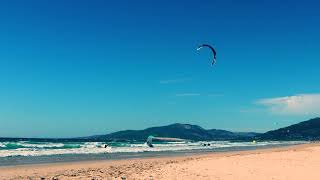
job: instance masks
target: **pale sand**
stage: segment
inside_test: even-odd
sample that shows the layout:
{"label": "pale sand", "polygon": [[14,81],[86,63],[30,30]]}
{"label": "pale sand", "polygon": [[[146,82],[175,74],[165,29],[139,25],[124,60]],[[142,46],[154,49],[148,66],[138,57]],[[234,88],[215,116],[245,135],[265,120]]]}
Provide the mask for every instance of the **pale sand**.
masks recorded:
{"label": "pale sand", "polygon": [[32,165],[9,167],[0,167],[0,179],[41,179],[42,177],[48,179],[138,179],[207,179],[222,180],[227,179],[238,180],[263,180],[267,179],[296,180],[320,180],[320,144],[308,144],[289,147],[260,150],[238,152],[216,153],[197,155],[186,157],[146,158],[123,160],[65,163],[40,165]]}

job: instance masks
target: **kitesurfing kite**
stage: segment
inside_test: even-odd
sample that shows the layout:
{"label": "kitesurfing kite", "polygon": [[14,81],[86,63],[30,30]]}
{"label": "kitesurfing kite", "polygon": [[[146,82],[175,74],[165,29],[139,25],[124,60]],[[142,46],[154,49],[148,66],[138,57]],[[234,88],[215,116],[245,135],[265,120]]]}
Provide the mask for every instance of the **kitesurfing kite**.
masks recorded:
{"label": "kitesurfing kite", "polygon": [[152,143],[153,140],[167,141],[171,142],[169,141],[174,142],[182,142],[186,141],[186,140],[178,138],[164,137],[155,137],[151,135],[147,138],[146,144],[151,148],[155,147],[154,146]]}
{"label": "kitesurfing kite", "polygon": [[206,44],[204,44],[200,45],[197,49],[197,51],[201,50],[202,48],[206,47],[210,48],[213,54],[212,66],[213,65],[214,65],[216,61],[216,52],[214,48],[210,45]]}

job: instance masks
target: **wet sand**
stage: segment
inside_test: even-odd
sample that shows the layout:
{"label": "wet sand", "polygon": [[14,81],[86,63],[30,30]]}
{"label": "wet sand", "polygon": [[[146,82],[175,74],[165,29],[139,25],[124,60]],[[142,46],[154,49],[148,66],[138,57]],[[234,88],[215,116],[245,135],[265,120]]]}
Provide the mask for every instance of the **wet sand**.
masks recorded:
{"label": "wet sand", "polygon": [[27,165],[4,167],[0,167],[0,179],[192,179],[247,180],[251,179],[262,180],[272,179],[277,180],[320,179],[320,143],[314,143],[280,148],[264,149],[247,151],[215,153],[187,156],[151,158],[145,158],[122,160],[111,160],[91,161],[67,163],[44,164],[38,165]]}

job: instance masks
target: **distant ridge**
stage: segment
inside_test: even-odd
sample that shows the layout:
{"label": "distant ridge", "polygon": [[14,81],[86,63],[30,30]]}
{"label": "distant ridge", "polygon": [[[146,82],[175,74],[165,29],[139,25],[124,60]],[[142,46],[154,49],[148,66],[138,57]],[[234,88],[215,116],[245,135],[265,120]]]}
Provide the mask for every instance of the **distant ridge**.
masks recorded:
{"label": "distant ridge", "polygon": [[237,133],[224,130],[214,129],[207,130],[197,125],[185,124],[176,123],[169,125],[165,126],[153,127],[142,130],[130,130],[120,131],[104,135],[97,135],[93,136],[85,137],[86,139],[107,140],[142,140],[142,141],[146,140],[148,136],[152,135],[162,137],[168,137],[184,139],[199,141],[204,140],[202,141],[211,140],[230,140],[244,138],[251,138],[260,133],[254,133],[252,132],[248,133],[242,132],[244,133]]}
{"label": "distant ridge", "polygon": [[269,131],[263,134],[258,135],[255,137],[256,139],[269,140],[320,140],[320,118],[318,117],[319,118],[315,118],[305,121],[286,127],[271,131]]}
{"label": "distant ridge", "polygon": [[320,117],[312,119],[295,124],[275,130],[269,131],[265,133],[245,132],[233,132],[225,130],[217,129],[209,129],[207,130],[197,125],[175,123],[170,125],[164,126],[152,127],[141,130],[125,130],[103,135],[97,135],[85,137],[71,138],[29,138],[0,137],[0,140],[5,140],[16,141],[23,140],[27,141],[31,139],[39,141],[75,141],[145,141],[147,137],[151,135],[161,137],[179,138],[180,139],[199,141],[220,140],[224,141],[225,140],[248,141],[257,140],[273,140],[278,141],[282,140],[286,141],[297,140],[305,140],[307,141],[320,140]]}

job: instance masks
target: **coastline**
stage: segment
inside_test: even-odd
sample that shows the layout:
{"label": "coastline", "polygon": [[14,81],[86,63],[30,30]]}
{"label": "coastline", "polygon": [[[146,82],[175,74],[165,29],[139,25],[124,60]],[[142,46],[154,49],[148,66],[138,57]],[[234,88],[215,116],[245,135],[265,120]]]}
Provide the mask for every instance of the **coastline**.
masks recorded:
{"label": "coastline", "polygon": [[273,179],[302,179],[308,177],[307,179],[315,178],[320,176],[316,174],[316,170],[320,168],[320,143],[312,143],[307,144],[252,150],[225,152],[219,152],[189,155],[185,156],[155,157],[133,158],[129,159],[111,160],[86,161],[28,165],[8,166],[0,167],[0,179],[39,179],[43,178],[48,179],[81,179],[85,178],[98,179],[118,178],[135,179],[221,179]]}
{"label": "coastline", "polygon": [[[221,147],[212,146],[212,148],[190,149],[182,149],[187,147],[179,148],[183,150],[173,150],[167,147],[167,150],[162,150],[158,147],[154,149],[147,148],[141,147],[137,153],[136,150],[138,149],[132,149],[131,152],[120,152],[114,153],[107,151],[105,153],[103,148],[87,149],[87,151],[95,151],[99,150],[100,153],[96,153],[80,154],[76,151],[79,149],[73,149],[72,152],[77,152],[73,154],[60,154],[46,155],[26,156],[14,156],[0,157],[0,167],[6,166],[27,165],[40,164],[77,162],[90,161],[113,160],[140,158],[167,157],[186,156],[202,154],[222,152],[229,152],[242,151],[264,149],[289,146],[308,143],[309,142],[297,142],[293,141],[289,143],[282,142],[280,143],[271,143],[261,142],[257,145],[250,143],[243,146],[239,145],[228,144],[229,147]],[[214,142],[219,146],[220,144],[224,146],[226,143],[220,143]],[[32,154],[33,154],[38,151],[33,151]],[[0,150],[0,156],[2,155]]]}

